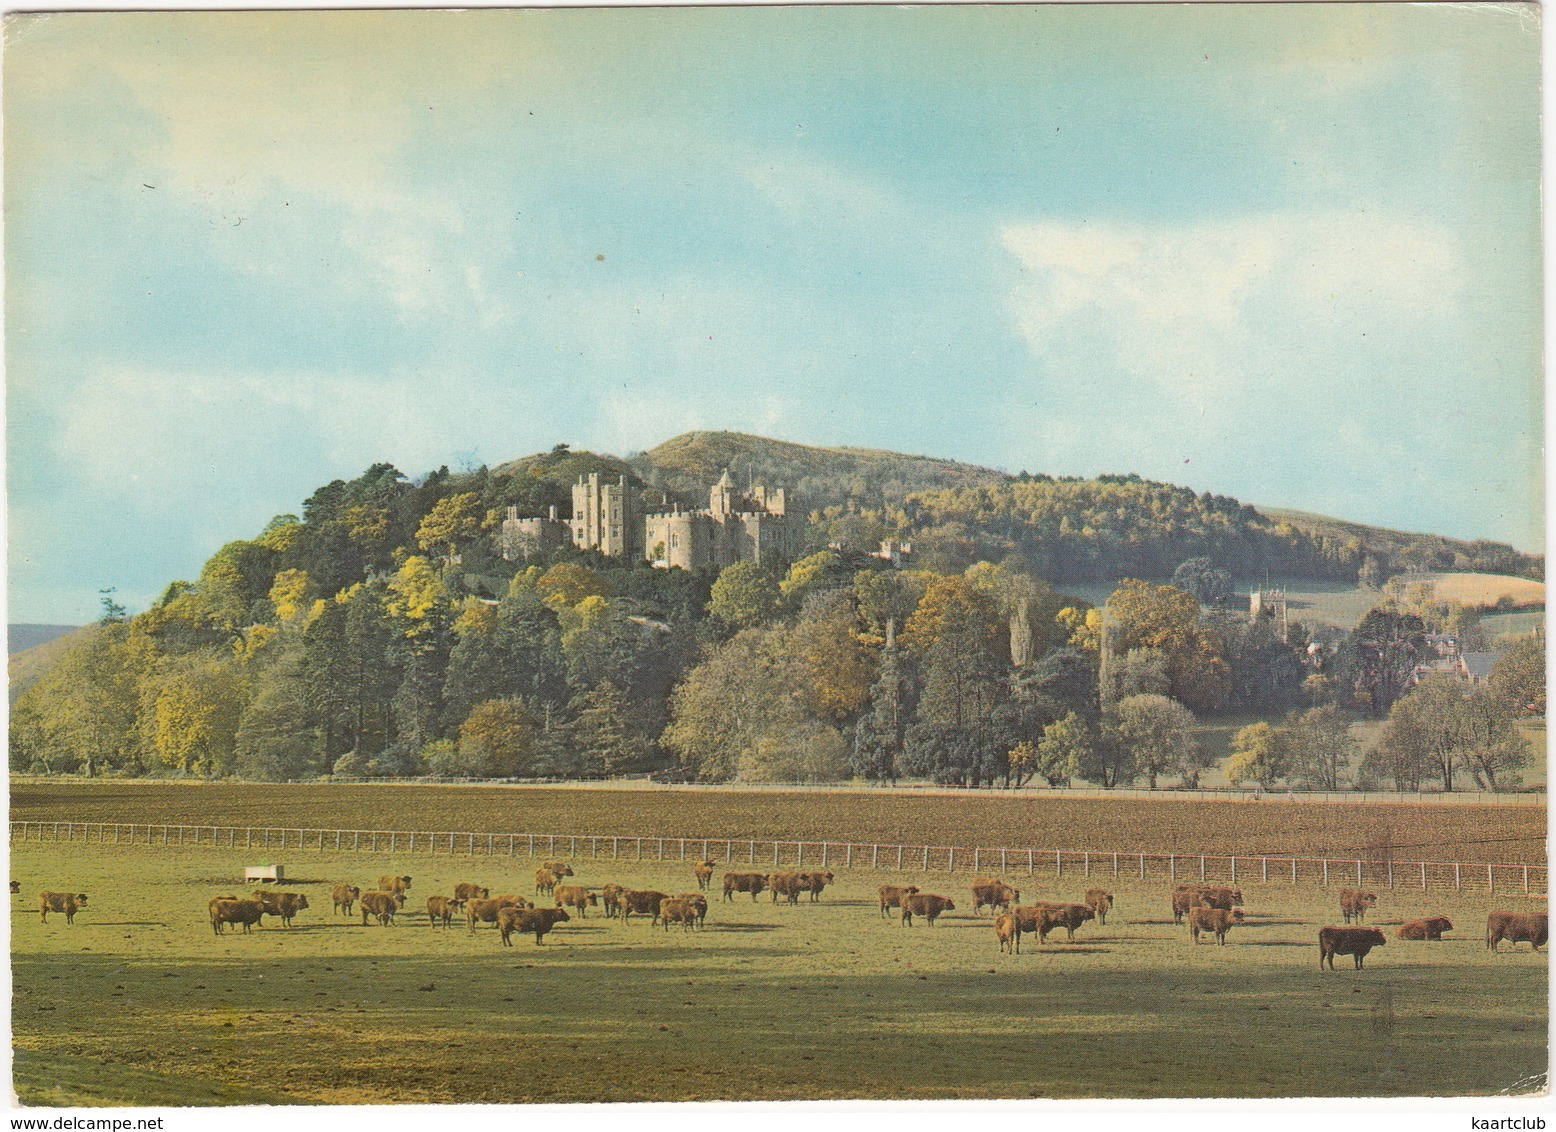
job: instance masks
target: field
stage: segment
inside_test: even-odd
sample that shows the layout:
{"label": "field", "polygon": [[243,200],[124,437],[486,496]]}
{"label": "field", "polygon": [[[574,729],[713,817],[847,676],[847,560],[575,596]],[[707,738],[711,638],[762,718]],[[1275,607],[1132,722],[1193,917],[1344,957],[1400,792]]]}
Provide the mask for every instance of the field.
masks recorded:
{"label": "field", "polygon": [[[1334,890],[1244,885],[1249,919],[1222,947],[1192,944],[1168,913],[1165,886],[1111,883],[1119,901],[1106,926],[1084,924],[1074,942],[1025,940],[1022,955],[999,955],[988,918],[969,914],[965,874],[910,878],[959,902],[934,928],[879,919],[874,888],[901,875],[843,872],[818,904],[713,899],[706,928],[697,934],[576,916],[538,946],[526,937],[503,949],[493,931],[429,928],[422,898],[464,879],[524,892],[533,862],[317,855],[296,863],[310,905],[291,930],[276,926],[215,938],[206,919],[206,899],[237,887],[231,851],[27,845],[12,850],[12,875],[27,879],[16,913],[40,885],[84,891],[92,897],[73,925],[24,913],[13,921],[15,1087],[26,1104],[420,1103],[738,1099],[1474,1095],[1523,1090],[1546,1067],[1547,963],[1523,944],[1490,953],[1479,938],[1488,908],[1532,902],[1480,892],[1382,892],[1374,918],[1382,924],[1421,914],[1448,914],[1459,929],[1438,945],[1392,940],[1358,972],[1343,957],[1333,973],[1317,968],[1316,927],[1337,920]],[[368,883],[384,870],[413,875],[412,899],[397,926],[384,929],[331,913],[329,882]],[[682,892],[694,883],[684,864],[578,863],[581,883],[619,882]],[[1025,898],[1080,899],[1086,882],[1015,879]]]}
{"label": "field", "polygon": [[47,781],[13,784],[12,819],[339,828],[814,840],[1119,851],[1369,857],[1392,845],[1396,858],[1540,864],[1545,861],[1545,810],[1538,806],[1316,804],[1268,799],[1253,803],[956,794],[707,790],[676,788],[626,790],[541,787],[499,787],[180,784]]}
{"label": "field", "polygon": [[1543,582],[1514,576],[1474,573],[1429,573],[1404,579],[1410,584],[1423,583],[1432,585],[1435,599],[1442,601],[1456,601],[1469,607],[1492,607],[1505,598],[1515,607],[1543,606],[1545,599],[1545,586]]}

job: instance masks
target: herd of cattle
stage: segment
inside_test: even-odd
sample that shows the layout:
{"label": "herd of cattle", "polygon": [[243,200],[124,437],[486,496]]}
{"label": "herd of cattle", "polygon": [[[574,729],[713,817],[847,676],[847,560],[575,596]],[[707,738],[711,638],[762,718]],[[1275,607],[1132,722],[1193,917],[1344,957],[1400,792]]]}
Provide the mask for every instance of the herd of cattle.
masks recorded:
{"label": "herd of cattle", "polygon": [[[537,944],[558,925],[599,906],[607,918],[629,923],[633,915],[647,915],[652,926],[678,924],[686,932],[703,926],[716,862],[708,859],[692,865],[698,890],[675,894],[608,883],[595,888],[561,882],[575,873],[566,861],[546,861],[535,871],[535,896],[552,897],[552,908],[511,893],[492,896],[487,885],[457,883],[451,895],[434,894],[425,900],[429,926],[449,928],[460,915],[472,934],[479,923],[492,923],[503,945],[511,946],[512,934],[533,935]],[[1081,903],[1038,902],[1022,905],[1020,891],[998,877],[979,876],[971,881],[972,915],[990,908],[999,951],[1019,954],[1022,935],[1036,934],[1041,945],[1061,926],[1072,943],[1077,929],[1093,919],[1104,925],[1115,902],[1112,892],[1090,888]],[[1228,885],[1179,883],[1170,892],[1174,924],[1187,922],[1191,944],[1210,934],[1223,946],[1230,929],[1244,920],[1242,890]],[[1318,934],[1321,967],[1333,968],[1335,955],[1351,955],[1358,970],[1371,949],[1386,945],[1382,930],[1361,926],[1378,899],[1375,893],[1345,887],[1338,895],[1344,926],[1323,926]],[[247,898],[221,894],[207,902],[212,932],[221,936],[229,924],[247,932],[267,914],[287,927],[310,903],[303,893],[257,889]],[[796,904],[804,893],[814,903],[835,879],[831,871],[724,872],[723,897],[728,902],[738,893]],[[393,925],[406,904],[411,876],[383,875],[374,889],[340,883],[333,888],[333,912],[350,916],[359,909],[363,924]],[[883,885],[878,888],[880,917],[888,918],[895,908],[904,927],[919,919],[932,926],[943,913],[957,909],[952,899],[909,885]],[[1493,910],[1487,917],[1486,946],[1495,951],[1501,942],[1529,942],[1536,951],[1548,941],[1548,914]],[[1406,921],[1395,929],[1400,940],[1440,941],[1454,926],[1446,916],[1436,915]],[[42,891],[38,903],[42,923],[51,911],[65,916],[67,924],[87,905],[87,893]],[[12,895],[20,893],[20,881],[10,881]]]}

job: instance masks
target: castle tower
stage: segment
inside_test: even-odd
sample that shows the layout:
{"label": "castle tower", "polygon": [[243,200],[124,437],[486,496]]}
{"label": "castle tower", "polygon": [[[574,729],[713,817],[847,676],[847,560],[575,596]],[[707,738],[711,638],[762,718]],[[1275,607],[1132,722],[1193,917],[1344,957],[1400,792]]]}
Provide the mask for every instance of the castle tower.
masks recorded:
{"label": "castle tower", "polygon": [[734,484],[727,468],[718,481],[710,490],[709,512],[716,521],[722,522],[741,511],[742,498]]}
{"label": "castle tower", "polygon": [[1272,618],[1274,631],[1281,641],[1286,642],[1289,636],[1289,626],[1286,595],[1283,589],[1271,589],[1259,590],[1255,589],[1250,592],[1250,618],[1255,619],[1261,616],[1267,616]]}
{"label": "castle tower", "polygon": [[586,477],[582,475],[572,489],[573,503],[572,536],[574,544],[582,549],[593,549],[611,557],[631,558],[640,555],[643,524],[636,497],[624,474],[617,483],[602,483],[598,473],[591,473]]}

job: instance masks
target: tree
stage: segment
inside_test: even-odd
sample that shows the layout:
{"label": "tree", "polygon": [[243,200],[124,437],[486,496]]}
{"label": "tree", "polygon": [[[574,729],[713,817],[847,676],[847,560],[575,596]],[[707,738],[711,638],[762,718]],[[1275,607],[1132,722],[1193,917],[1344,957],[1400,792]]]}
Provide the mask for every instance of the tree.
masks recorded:
{"label": "tree", "polygon": [[1489,678],[1489,686],[1509,709],[1518,715],[1544,715],[1546,707],[1545,652],[1543,637],[1532,635],[1516,639],[1494,663]]}
{"label": "tree", "polygon": [[297,693],[301,682],[301,652],[298,648],[275,662],[258,678],[256,692],[242,713],[235,739],[236,770],[247,779],[281,781],[296,780],[324,770],[323,751],[317,723],[304,698]]}
{"label": "tree", "polygon": [[1194,736],[1195,718],[1185,706],[1167,697],[1158,695],[1140,695],[1124,698],[1113,708],[1113,727],[1120,741],[1127,745],[1140,772],[1146,775],[1151,789],[1156,789],[1158,776],[1164,773],[1178,773],[1187,787],[1197,787],[1199,773],[1206,764],[1203,752]]}
{"label": "tree", "polygon": [[535,583],[535,591],[546,604],[554,609],[574,607],[590,596],[609,597],[609,589],[600,577],[588,568],[573,562],[561,562],[549,568]]}
{"label": "tree", "polygon": [[826,590],[845,588],[852,586],[854,571],[842,555],[829,548],[794,561],[778,586],[783,599],[791,609],[798,609],[809,595]]}
{"label": "tree", "polygon": [[857,612],[852,593],[847,590],[821,590],[807,598],[797,625],[783,635],[783,646],[789,651],[803,676],[802,695],[808,712],[835,725],[847,723],[866,705],[876,676],[876,656],[861,640]]}
{"label": "tree", "polygon": [[906,662],[898,648],[890,647],[882,651],[877,681],[871,688],[868,711],[857,724],[851,762],[853,773],[877,782],[896,781],[905,747],[907,730],[913,713],[912,682],[906,670]]}
{"label": "tree", "polygon": [[702,662],[690,671],[671,697],[671,720],[659,740],[704,781],[730,781],[741,777],[762,761],[758,745],[765,740],[771,744],[804,727],[808,719],[793,693],[799,681],[777,638],[769,631],[747,628],[728,641],[709,648]]}
{"label": "tree", "polygon": [[136,638],[127,622],[92,625],[74,634],[59,659],[14,702],[12,711],[21,716],[22,730],[12,732],[13,744],[20,739],[33,755],[50,773],[81,768],[89,777],[101,770],[135,765],[140,749],[137,727],[138,685],[148,663],[136,646]]}
{"label": "tree", "polygon": [[232,772],[235,763],[237,735],[245,701],[244,680],[235,662],[227,659],[193,656],[167,662],[155,678],[148,723],[151,748],[163,764],[189,773],[212,777]]}
{"label": "tree", "polygon": [[1272,725],[1263,720],[1239,729],[1233,736],[1230,755],[1224,766],[1224,773],[1229,782],[1235,785],[1248,780],[1256,781],[1266,790],[1274,790],[1277,780],[1286,773],[1285,756],[1280,735]]}
{"label": "tree", "polygon": [[1405,691],[1415,667],[1430,656],[1430,648],[1425,639],[1425,627],[1419,615],[1399,611],[1386,605],[1369,610],[1346,643],[1356,688],[1366,700],[1374,717],[1383,717]]}
{"label": "tree", "polygon": [[472,777],[518,777],[532,774],[535,770],[540,724],[534,714],[521,702],[513,700],[489,700],[475,706],[459,729],[458,754],[463,774]]}
{"label": "tree", "polygon": [[483,516],[478,494],[472,492],[451,495],[439,500],[421,522],[415,534],[416,545],[426,553],[441,552],[450,560],[459,554],[459,547],[480,533]]}
{"label": "tree", "polygon": [[1094,758],[1096,742],[1092,729],[1084,718],[1072,711],[1048,725],[1034,751],[1033,766],[1036,772],[1042,774],[1051,786],[1067,786],[1072,778],[1081,774]]}
{"label": "tree", "polygon": [[1192,595],[1173,586],[1155,585],[1135,579],[1125,579],[1107,600],[1104,621],[1117,632],[1111,643],[1115,656],[1127,655],[1129,650],[1141,648],[1158,650],[1166,659],[1172,697],[1200,711],[1215,711],[1223,704],[1230,689],[1230,672],[1221,653],[1220,640],[1212,630],[1200,624],[1199,604]]}
{"label": "tree", "polygon": [[1191,594],[1203,605],[1222,606],[1229,603],[1233,593],[1231,573],[1217,566],[1207,557],[1196,557],[1185,560],[1173,571],[1172,585]]}
{"label": "tree", "polygon": [[708,613],[736,630],[757,628],[766,624],[776,615],[780,597],[777,581],[768,570],[754,562],[742,559],[721,571],[710,592]]}
{"label": "tree", "polygon": [[1466,686],[1448,675],[1429,676],[1395,703],[1376,749],[1378,755],[1364,767],[1369,774],[1391,776],[1399,789],[1419,789],[1423,779],[1435,776],[1446,792],[1456,789],[1456,775],[1467,771],[1480,789],[1495,790],[1518,784],[1518,772],[1528,759],[1527,749],[1506,706],[1490,689]]}
{"label": "tree", "polygon": [[1344,787],[1349,766],[1355,751],[1355,742],[1350,733],[1348,722],[1337,705],[1329,704],[1289,715],[1281,737],[1287,760],[1287,775],[1302,785],[1326,791],[1335,791]]}
{"label": "tree", "polygon": [[574,700],[575,717],[571,729],[572,737],[582,761],[582,769],[585,774],[611,776],[638,769],[647,763],[652,753],[652,746],[638,720],[634,719],[632,706],[624,690],[605,680]]}

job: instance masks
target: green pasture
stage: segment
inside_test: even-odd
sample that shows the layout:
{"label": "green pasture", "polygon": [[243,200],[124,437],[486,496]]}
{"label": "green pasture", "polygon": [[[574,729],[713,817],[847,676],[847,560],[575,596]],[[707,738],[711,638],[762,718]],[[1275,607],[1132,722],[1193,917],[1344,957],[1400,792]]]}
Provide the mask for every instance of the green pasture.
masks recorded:
{"label": "green pasture", "polygon": [[[842,873],[820,903],[794,907],[713,894],[706,930],[692,934],[590,917],[562,925],[539,947],[528,937],[502,948],[493,929],[429,928],[423,902],[463,879],[525,893],[537,861],[322,853],[285,861],[311,902],[294,927],[213,936],[205,910],[209,896],[237,890],[243,858],[229,851],[25,844],[12,847],[11,872],[25,887],[12,902],[14,1084],[24,1104],[422,1103],[740,1099],[1480,1095],[1512,1089],[1547,1066],[1547,962],[1523,944],[1491,954],[1481,940],[1487,910],[1535,903],[1483,891],[1382,891],[1375,917],[1382,925],[1423,914],[1449,914],[1458,929],[1442,944],[1390,942],[1362,970],[1318,970],[1316,929],[1337,919],[1335,890],[1245,885],[1249,918],[1224,947],[1191,944],[1169,915],[1166,886],[1093,875],[1119,897],[1107,926],[1084,925],[1073,944],[1026,939],[1022,955],[999,955],[988,917],[971,916],[967,874]],[[371,884],[385,872],[412,874],[411,899],[395,928],[331,914],[332,883]],[[934,928],[879,919],[875,891],[882,882],[915,882],[960,904]],[[687,864],[576,861],[579,883],[619,882],[677,892],[694,886]],[[41,925],[33,904],[39,887],[87,891],[90,905],[68,926],[59,915]],[[1010,877],[1027,899],[1081,898],[1088,880]]]}

